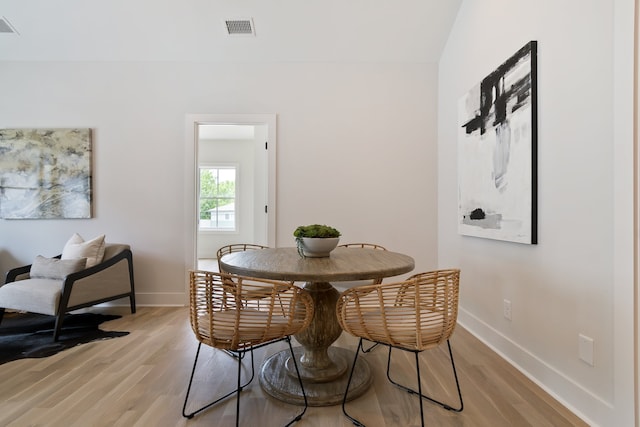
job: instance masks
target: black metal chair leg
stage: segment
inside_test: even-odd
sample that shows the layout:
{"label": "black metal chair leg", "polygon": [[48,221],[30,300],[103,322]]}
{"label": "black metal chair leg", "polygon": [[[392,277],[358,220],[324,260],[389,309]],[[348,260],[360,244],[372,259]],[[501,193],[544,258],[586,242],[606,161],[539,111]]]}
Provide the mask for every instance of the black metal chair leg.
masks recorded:
{"label": "black metal chair leg", "polygon": [[[415,394],[440,406],[447,410],[455,412],[461,412],[463,409],[463,403],[462,396],[454,361],[450,343],[448,339],[447,342],[453,372],[459,397],[460,407],[455,408],[447,404],[427,396],[422,393],[419,386],[419,392],[396,382],[391,378],[390,373],[391,355],[392,347],[389,345],[389,351],[387,369],[387,377],[390,382],[396,386],[412,394]],[[416,354],[416,361],[418,361],[418,351],[412,351]],[[419,377],[419,365],[417,365],[417,371]],[[420,386],[420,379],[418,376],[418,383]],[[411,351],[413,350],[403,350],[406,351]]]}
{"label": "black metal chair leg", "polygon": [[446,409],[451,410],[456,412],[460,412],[463,410],[464,406],[458,377],[451,346],[449,340],[447,340],[448,349],[452,366],[452,368],[457,388],[460,404],[460,408],[451,408],[448,404]]}
{"label": "black metal chair leg", "polygon": [[[231,357],[237,359],[243,359],[246,353],[247,352],[240,352],[226,349],[222,350],[222,351]],[[253,370],[253,366],[252,364],[252,368]]]}
{"label": "black metal chair leg", "polygon": [[[255,372],[253,350],[251,350],[252,366],[252,371],[250,379],[243,385],[240,384],[240,377],[238,380],[237,388],[221,397],[213,401],[190,413],[186,413],[186,409],[191,388],[202,343],[200,342],[197,349],[195,358],[183,407],[182,414],[185,418],[191,419],[197,414],[236,393],[238,394],[238,399],[241,391],[252,382]],[[238,372],[241,373],[241,367],[242,357],[238,357],[239,368],[238,366]],[[239,405],[238,401],[237,405]]]}
{"label": "black metal chair leg", "polygon": [[5,308],[0,308],[0,323],[1,323],[5,312]]}
{"label": "black metal chair leg", "polygon": [[236,427],[239,427],[240,402],[240,393],[242,389],[241,382],[241,366],[242,366],[240,357],[238,359],[237,380],[236,406]]}
{"label": "black metal chair leg", "polygon": [[377,343],[372,344],[368,349],[364,349],[363,347],[362,351],[364,353],[368,353],[374,349],[374,348],[378,346],[379,343],[375,342]]}
{"label": "black metal chair leg", "polygon": [[[418,352],[414,352],[415,358],[416,369],[418,388],[418,395],[421,397],[423,396],[422,392],[421,383],[420,371],[419,362],[419,354]],[[419,398],[420,416],[421,422],[421,426],[424,427],[424,418],[423,399]]]}
{"label": "black metal chair leg", "polygon": [[305,413],[308,407],[308,402],[306,394],[304,388],[302,380],[297,364],[296,357],[293,351],[293,347],[292,346],[290,337],[287,337],[287,342],[289,346],[291,356],[291,360],[293,361],[296,372],[302,392],[305,404],[303,411],[288,423],[284,426],[287,427],[298,421],[300,421],[302,417]]}
{"label": "black metal chair leg", "polygon": [[[255,375],[255,371],[254,354],[253,349],[252,347],[249,351],[251,355],[251,376],[249,380],[243,385],[241,386],[240,391],[241,391],[248,385],[253,381]],[[239,362],[240,364],[242,360],[243,360],[246,353],[246,351],[242,352],[240,352],[238,356]]]}
{"label": "black metal chair leg", "polygon": [[194,362],[186,394],[185,399],[183,406],[182,413],[183,417],[189,418],[189,419],[193,417],[194,416],[196,412],[194,412],[190,414],[186,414],[186,409],[187,403],[191,388],[194,375],[199,354],[202,345],[201,341],[198,345]]}
{"label": "black metal chair leg", "polygon": [[356,349],[354,358],[348,381],[343,398],[342,403],[342,410],[344,415],[356,426],[361,427],[366,427],[362,423],[348,414],[345,407],[346,402],[350,384],[352,379],[359,353],[362,349],[362,344],[363,338],[359,338],[358,346]]}
{"label": "black metal chair leg", "polygon": [[238,358],[240,357],[239,353],[229,350],[223,350],[223,352],[224,352],[230,356],[234,358]]}

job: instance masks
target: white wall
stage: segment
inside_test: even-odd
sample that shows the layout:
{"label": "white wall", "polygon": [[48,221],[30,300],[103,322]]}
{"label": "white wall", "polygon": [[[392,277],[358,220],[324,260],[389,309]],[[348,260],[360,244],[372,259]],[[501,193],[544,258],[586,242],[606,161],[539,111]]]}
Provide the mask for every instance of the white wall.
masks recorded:
{"label": "white wall", "polygon": [[[311,63],[228,64],[187,62],[0,62],[0,127],[93,127],[95,219],[85,220],[0,221],[0,273],[40,255],[57,254],[75,230],[87,238],[106,232],[108,241],[128,242],[133,246],[138,299],[141,304],[172,304],[184,302],[186,241],[183,203],[185,152],[185,115],[192,113],[278,114],[277,246],[292,246],[292,231],[297,225],[323,221],[343,231],[343,241],[372,241],[416,257],[416,271],[454,265],[463,268],[461,321],[552,393],[597,425],[631,426],[633,366],[629,364],[633,305],[626,236],[634,234],[628,224],[630,197],[626,177],[629,173],[628,108],[625,96],[632,94],[631,82],[619,79],[629,64],[614,55],[628,52],[627,40],[632,38],[633,1],[465,0],[438,68],[433,64]],[[458,236],[456,224],[456,102],[460,96],[518,48],[531,39],[539,40],[539,246],[529,246]],[[594,337],[596,367],[589,367],[577,359],[577,333]],[[502,319],[502,299],[513,301],[513,321]]]}
{"label": "white wall", "polygon": [[106,232],[107,240],[131,243],[133,249],[138,300],[142,304],[183,304],[185,284],[185,225],[184,206],[186,147],[194,142],[185,140],[185,119],[187,114],[277,114],[278,139],[277,180],[277,246],[292,246],[295,226],[322,221],[343,231],[343,241],[373,241],[416,257],[416,271],[436,267],[436,140],[437,64],[352,63],[308,63],[232,64],[181,62],[0,62],[0,127],[90,127],[95,130],[94,151],[95,218],[88,220],[0,221],[0,269],[3,274],[11,267],[30,262],[37,254],[56,255],[75,230],[87,238]]}
{"label": "white wall", "polygon": [[[623,178],[633,171],[633,160],[628,155],[625,163],[615,163],[621,149],[627,154],[632,146],[632,120],[617,120],[617,116],[631,118],[633,83],[630,73],[633,41],[633,0],[620,1],[488,0],[482,1],[464,0],[440,62],[438,136],[439,140],[438,209],[439,214],[439,265],[456,265],[462,268],[460,321],[550,392],[595,426],[633,426],[633,259],[616,257],[618,253],[632,253],[632,182]],[[539,188],[538,215],[539,245],[524,245],[463,236],[457,234],[457,101],[463,94],[530,40],[538,40],[538,182]],[[595,339],[595,367],[578,359],[578,333]],[[503,299],[512,301],[512,322],[503,318]],[[614,57],[614,51],[628,56],[626,61]]]}

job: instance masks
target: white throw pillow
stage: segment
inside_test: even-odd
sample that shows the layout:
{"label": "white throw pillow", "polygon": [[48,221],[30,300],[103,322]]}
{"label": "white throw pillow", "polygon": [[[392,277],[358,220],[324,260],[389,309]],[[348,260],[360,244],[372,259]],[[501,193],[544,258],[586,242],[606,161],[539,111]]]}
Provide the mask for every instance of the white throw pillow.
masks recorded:
{"label": "white throw pillow", "polygon": [[93,239],[86,241],[77,233],[74,234],[65,245],[62,252],[61,259],[87,258],[86,269],[103,261],[105,249],[105,235],[101,235]]}
{"label": "white throw pillow", "polygon": [[30,278],[44,278],[60,280],[65,278],[69,274],[79,271],[85,268],[86,262],[86,258],[71,259],[63,260],[55,258],[48,258],[38,255],[31,266],[30,273]]}

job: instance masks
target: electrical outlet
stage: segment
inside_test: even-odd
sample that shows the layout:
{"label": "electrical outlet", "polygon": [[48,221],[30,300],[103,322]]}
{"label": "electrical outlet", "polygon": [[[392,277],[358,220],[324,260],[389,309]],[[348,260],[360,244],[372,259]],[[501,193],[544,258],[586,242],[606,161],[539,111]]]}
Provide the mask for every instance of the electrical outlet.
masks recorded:
{"label": "electrical outlet", "polygon": [[508,320],[512,320],[512,310],[511,301],[506,299],[504,299],[503,304],[503,313],[504,317]]}
{"label": "electrical outlet", "polygon": [[579,338],[578,342],[579,346],[578,351],[578,355],[580,359],[591,366],[594,366],[594,340],[586,335],[579,334]]}

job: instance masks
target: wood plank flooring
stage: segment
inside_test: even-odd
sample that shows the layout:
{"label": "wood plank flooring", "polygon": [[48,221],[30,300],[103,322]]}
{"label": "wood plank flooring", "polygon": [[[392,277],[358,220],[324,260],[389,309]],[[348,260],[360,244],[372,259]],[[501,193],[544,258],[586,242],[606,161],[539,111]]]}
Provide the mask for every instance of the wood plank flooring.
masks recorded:
{"label": "wood plank flooring", "polygon": [[[0,426],[13,427],[36,426],[59,427],[143,426],[166,427],[183,426],[233,426],[235,417],[235,397],[223,402],[189,420],[180,416],[197,344],[188,322],[188,308],[158,307],[142,307],[132,316],[125,307],[111,307],[92,310],[123,315],[123,317],[103,324],[102,329],[129,331],[127,336],[78,346],[47,358],[20,360],[0,365]],[[464,412],[454,413],[425,402],[425,424],[429,426],[471,426],[475,427],[526,426],[585,426],[587,425],[459,326],[451,340],[464,400]],[[366,394],[348,404],[349,412],[369,427],[420,426],[420,416],[417,398],[391,385],[385,378],[386,348],[378,348],[365,356],[374,374],[373,386]],[[235,383],[236,361],[225,353],[203,346],[193,392],[194,405],[212,400],[216,393],[232,389]],[[240,425],[266,427],[283,425],[301,409],[278,401],[263,394],[257,378],[242,392]],[[445,346],[421,355],[423,387],[446,401],[456,403],[455,386]],[[339,406],[310,407],[302,420],[294,425],[301,427],[332,427],[353,425],[343,415]],[[415,385],[413,354],[394,352],[394,378]],[[257,351],[256,368],[266,356],[287,347],[283,342]],[[355,350],[357,340],[344,333],[335,344]]]}

